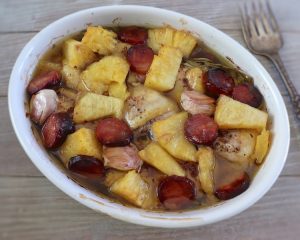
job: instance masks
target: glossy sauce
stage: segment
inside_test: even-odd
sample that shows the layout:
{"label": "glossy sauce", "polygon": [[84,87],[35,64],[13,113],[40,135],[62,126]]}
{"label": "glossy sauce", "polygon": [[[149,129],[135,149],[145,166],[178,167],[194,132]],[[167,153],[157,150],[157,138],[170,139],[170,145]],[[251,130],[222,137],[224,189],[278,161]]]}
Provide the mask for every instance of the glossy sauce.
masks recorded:
{"label": "glossy sauce", "polygon": [[[50,157],[60,169],[65,172],[68,177],[83,187],[92,191],[99,195],[108,197],[114,201],[118,201],[125,205],[132,205],[123,199],[110,192],[104,182],[103,178],[95,178],[91,179],[74,173],[65,168],[62,164],[58,151],[54,150],[49,150]],[[252,164],[246,167],[226,160],[216,156],[216,164],[214,174],[215,189],[231,182],[245,170],[252,180],[258,168],[257,164]],[[72,37],[72,38],[80,40],[83,35],[81,31],[80,33],[70,36],[62,40],[47,51],[45,55],[40,60],[33,75],[33,77],[51,70],[62,70],[62,45],[65,40]],[[192,163],[177,160],[187,172],[187,177],[193,181],[196,187],[195,201],[190,203],[185,209],[194,209],[213,205],[221,201],[213,196],[206,196],[201,190],[200,184],[197,175],[198,171],[197,166]],[[206,46],[199,42],[197,47],[193,52],[192,56],[209,58],[216,63],[221,63],[225,65],[232,65],[232,63],[227,59],[220,56]],[[140,171],[141,174],[145,181],[151,185],[158,186],[159,181],[165,176],[164,174],[145,163],[144,163]],[[69,98],[66,96],[59,94],[59,104],[58,111],[68,111],[72,112],[70,106],[74,105],[74,99]],[[135,143],[138,148],[143,148],[144,144],[150,141],[150,136],[146,135],[138,139],[134,137],[133,143]],[[96,130],[97,125],[97,121],[84,124],[76,124],[75,127],[77,129],[84,126],[84,127]],[[162,204],[158,202],[155,208],[150,210],[159,211],[169,211]],[[40,133],[40,129],[38,126],[34,125],[37,130],[36,132]],[[169,96],[166,92],[165,96]]]}

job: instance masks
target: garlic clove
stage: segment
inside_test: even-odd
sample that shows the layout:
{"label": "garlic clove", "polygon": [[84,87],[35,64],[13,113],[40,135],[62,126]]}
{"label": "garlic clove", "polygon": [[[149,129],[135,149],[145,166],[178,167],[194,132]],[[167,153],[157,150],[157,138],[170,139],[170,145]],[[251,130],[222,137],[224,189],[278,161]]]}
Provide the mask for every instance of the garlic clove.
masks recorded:
{"label": "garlic clove", "polygon": [[43,124],[50,114],[56,111],[58,103],[58,97],[55,91],[50,89],[43,89],[31,97],[30,104],[30,114],[31,120],[38,124]]}
{"label": "garlic clove", "polygon": [[181,101],[180,101],[182,108],[186,111],[191,114],[197,114],[201,113],[209,116],[213,114],[215,110],[215,100],[205,95],[195,91],[191,91],[185,90],[181,95]]}
{"label": "garlic clove", "polygon": [[138,151],[136,147],[133,145],[128,145],[130,146],[120,147],[103,147],[103,152],[104,164],[105,166],[125,171],[134,169],[139,170],[140,170],[141,166],[142,166],[143,162],[138,155]]}

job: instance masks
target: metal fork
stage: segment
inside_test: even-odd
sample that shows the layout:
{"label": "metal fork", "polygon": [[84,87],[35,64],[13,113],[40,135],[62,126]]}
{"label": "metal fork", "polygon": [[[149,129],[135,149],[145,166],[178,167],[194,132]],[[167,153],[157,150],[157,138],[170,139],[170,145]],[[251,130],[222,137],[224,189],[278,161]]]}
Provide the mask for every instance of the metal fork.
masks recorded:
{"label": "metal fork", "polygon": [[283,45],[283,40],[276,20],[269,4],[268,0],[256,1],[251,1],[253,0],[245,2],[242,6],[241,4],[240,7],[242,18],[242,29],[245,41],[248,47],[253,53],[264,56],[270,59],[274,64],[281,76],[286,87],[294,107],[297,118],[300,119],[300,96],[290,79],[282,61],[279,54],[279,50]]}

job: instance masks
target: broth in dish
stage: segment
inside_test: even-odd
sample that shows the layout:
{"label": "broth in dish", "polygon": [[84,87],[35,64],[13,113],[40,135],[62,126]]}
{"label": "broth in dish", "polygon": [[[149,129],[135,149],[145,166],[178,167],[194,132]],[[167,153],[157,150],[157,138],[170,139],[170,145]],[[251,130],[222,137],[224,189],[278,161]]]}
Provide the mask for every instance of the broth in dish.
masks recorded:
{"label": "broth in dish", "polygon": [[197,38],[187,31],[174,29],[168,26],[148,29],[136,26],[113,28],[98,26],[89,26],[84,32],[73,35],[58,43],[43,56],[37,66],[34,75],[27,88],[29,103],[29,115],[41,137],[44,147],[62,163],[66,171],[76,182],[119,202],[150,210],[166,211],[188,209],[210,206],[235,197],[247,190],[257,170],[268,152],[270,133],[267,127],[268,117],[263,97],[253,83],[252,78],[225,58],[208,48]]}

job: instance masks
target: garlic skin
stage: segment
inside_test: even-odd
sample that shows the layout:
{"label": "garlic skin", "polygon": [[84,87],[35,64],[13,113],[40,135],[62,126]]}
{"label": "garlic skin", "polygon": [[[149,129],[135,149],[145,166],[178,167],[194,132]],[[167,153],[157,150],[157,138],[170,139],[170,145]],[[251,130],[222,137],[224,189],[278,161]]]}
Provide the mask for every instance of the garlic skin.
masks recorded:
{"label": "garlic skin", "polygon": [[31,120],[38,124],[42,125],[49,116],[49,115],[55,111],[56,111],[58,103],[58,97],[55,91],[50,89],[43,89],[31,97],[30,104],[30,114]]}
{"label": "garlic skin", "polygon": [[190,91],[186,90],[181,94],[181,98],[180,102],[183,109],[192,115],[201,113],[209,116],[213,114],[215,110],[215,101],[214,99],[207,96],[196,91]]}
{"label": "garlic skin", "polygon": [[132,170],[134,169],[139,171],[143,163],[141,159],[138,155],[138,151],[136,147],[132,144],[131,145],[123,147],[103,147],[103,152],[104,164],[105,166],[113,168],[124,171]]}

